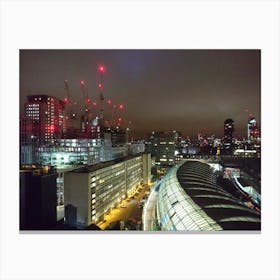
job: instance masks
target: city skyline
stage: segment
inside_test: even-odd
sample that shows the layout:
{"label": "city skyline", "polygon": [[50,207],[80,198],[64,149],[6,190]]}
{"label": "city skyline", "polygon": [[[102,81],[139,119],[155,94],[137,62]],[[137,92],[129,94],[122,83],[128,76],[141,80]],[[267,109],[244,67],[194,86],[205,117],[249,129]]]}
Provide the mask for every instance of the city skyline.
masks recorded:
{"label": "city skyline", "polygon": [[126,122],[130,121],[134,137],[143,137],[152,131],[168,131],[177,130],[182,132],[183,136],[195,136],[198,132],[209,135],[214,134],[219,137],[223,137],[223,123],[226,118],[233,118],[235,125],[235,135],[246,137],[248,115],[252,114],[261,126],[261,117],[260,106],[261,102],[260,83],[260,50],[20,50],[20,106],[21,112],[27,95],[40,94],[52,95],[63,100],[65,96],[64,81],[68,79],[71,96],[80,103],[82,102],[82,95],[79,81],[84,80],[88,89],[88,93],[91,100],[98,100],[99,96],[98,84],[100,79],[96,67],[102,63],[106,68],[103,81],[104,88],[103,92],[105,100],[111,100],[113,104],[124,104],[123,118]]}

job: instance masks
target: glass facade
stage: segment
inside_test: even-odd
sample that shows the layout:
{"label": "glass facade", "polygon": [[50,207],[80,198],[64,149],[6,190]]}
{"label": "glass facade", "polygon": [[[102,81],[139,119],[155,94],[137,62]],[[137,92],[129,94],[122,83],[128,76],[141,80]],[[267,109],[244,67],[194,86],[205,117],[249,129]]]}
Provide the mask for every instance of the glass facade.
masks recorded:
{"label": "glass facade", "polygon": [[94,164],[103,161],[108,161],[119,157],[126,156],[128,149],[126,146],[116,147],[112,147],[112,145],[105,145],[104,139],[61,139],[57,141],[58,145],[56,146],[42,146],[37,148],[37,152],[38,162],[47,165],[55,165],[61,167],[67,165],[71,165]]}
{"label": "glass facade", "polygon": [[157,206],[159,219],[162,230],[172,231],[177,230],[184,230],[188,231],[199,230],[204,231],[219,230],[223,229],[201,209],[201,207],[194,203],[190,196],[187,195],[185,191],[181,186],[177,178],[177,171],[179,166],[174,166],[164,178],[159,189],[158,198],[158,204]]}
{"label": "glass facade", "polygon": [[157,212],[162,230],[210,231],[225,230],[260,230],[261,223],[259,210],[250,206],[249,199],[240,197],[240,193],[230,192],[228,191],[234,187],[229,179],[227,182],[220,178],[221,186],[217,183],[214,169],[208,164],[204,162],[195,160],[185,160],[182,164],[171,169],[162,180],[158,193],[158,199]]}

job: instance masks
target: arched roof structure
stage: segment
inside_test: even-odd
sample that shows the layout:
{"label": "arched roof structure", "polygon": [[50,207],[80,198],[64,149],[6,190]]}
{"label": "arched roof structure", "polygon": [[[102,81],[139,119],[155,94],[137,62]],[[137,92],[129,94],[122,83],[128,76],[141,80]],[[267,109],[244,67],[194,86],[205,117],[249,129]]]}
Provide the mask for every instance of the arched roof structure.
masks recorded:
{"label": "arched roof structure", "polygon": [[243,203],[237,198],[232,195],[216,184],[211,167],[206,163],[193,160],[188,160],[181,165],[170,170],[167,175],[163,178],[159,190],[157,210],[160,219],[160,223],[163,230],[191,230],[208,231],[231,230],[260,230],[260,214]]}

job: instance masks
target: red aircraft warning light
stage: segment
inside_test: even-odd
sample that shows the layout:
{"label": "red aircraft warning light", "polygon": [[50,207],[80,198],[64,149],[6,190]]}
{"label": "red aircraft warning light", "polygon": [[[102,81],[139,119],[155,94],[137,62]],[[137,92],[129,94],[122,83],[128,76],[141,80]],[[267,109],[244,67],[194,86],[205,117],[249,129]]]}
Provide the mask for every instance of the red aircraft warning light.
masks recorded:
{"label": "red aircraft warning light", "polygon": [[66,103],[68,102],[68,98],[66,96],[64,99],[65,104]]}
{"label": "red aircraft warning light", "polygon": [[100,89],[102,88],[102,84],[100,82],[98,85],[99,90]]}
{"label": "red aircraft warning light", "polygon": [[124,109],[124,105],[122,104],[120,104],[119,107],[120,110]]}
{"label": "red aircraft warning light", "polygon": [[80,83],[81,85],[85,85],[85,81],[83,80],[81,80]]}
{"label": "red aircraft warning light", "polygon": [[108,100],[107,103],[109,105],[111,105],[111,100]]}
{"label": "red aircraft warning light", "polygon": [[96,106],[98,104],[95,102],[93,102],[93,106]]}
{"label": "red aircraft warning light", "polygon": [[104,73],[105,71],[105,66],[104,65],[100,65],[98,66],[98,70],[100,73]]}

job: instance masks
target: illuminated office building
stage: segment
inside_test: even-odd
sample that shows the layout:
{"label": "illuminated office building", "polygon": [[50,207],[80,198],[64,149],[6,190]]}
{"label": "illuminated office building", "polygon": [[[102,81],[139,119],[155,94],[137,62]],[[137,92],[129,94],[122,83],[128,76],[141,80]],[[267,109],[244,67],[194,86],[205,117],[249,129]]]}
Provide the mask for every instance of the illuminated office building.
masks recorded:
{"label": "illuminated office building", "polygon": [[[138,185],[142,183],[148,183],[150,180],[150,154],[144,154],[120,158],[115,160],[73,170],[64,174],[65,185],[64,186],[64,197],[66,223],[74,223],[79,226],[84,227],[97,222],[103,219],[105,214],[107,213],[123,199]],[[68,208],[75,214],[74,218],[66,212]]]}

